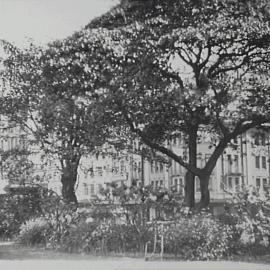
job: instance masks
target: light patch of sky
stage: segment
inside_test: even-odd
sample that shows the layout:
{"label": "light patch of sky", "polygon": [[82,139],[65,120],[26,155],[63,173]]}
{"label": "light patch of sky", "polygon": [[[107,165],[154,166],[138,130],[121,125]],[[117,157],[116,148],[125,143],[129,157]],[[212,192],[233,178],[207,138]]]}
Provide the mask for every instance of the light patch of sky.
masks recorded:
{"label": "light patch of sky", "polygon": [[15,44],[17,46],[21,47],[25,46],[30,38],[36,44],[43,45],[55,39],[61,39],[71,35],[74,31],[79,30],[92,20],[94,18],[101,15],[119,2],[116,0],[0,0],[0,39],[4,39]]}

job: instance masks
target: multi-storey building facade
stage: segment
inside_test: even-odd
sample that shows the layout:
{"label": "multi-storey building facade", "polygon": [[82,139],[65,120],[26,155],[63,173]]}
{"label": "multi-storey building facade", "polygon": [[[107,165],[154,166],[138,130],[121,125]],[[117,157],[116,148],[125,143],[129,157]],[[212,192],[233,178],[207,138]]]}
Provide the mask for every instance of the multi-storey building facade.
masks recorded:
{"label": "multi-storey building facade", "polygon": [[[164,188],[183,195],[184,193],[184,184],[186,169],[181,166],[173,160],[168,163],[164,163],[159,160],[150,160],[142,158],[139,154],[124,153],[113,156],[85,157],[82,162],[78,178],[78,182],[77,195],[79,200],[89,200],[97,195],[101,187],[106,187],[106,184],[114,182],[119,185],[123,183],[127,185],[135,184],[140,185],[151,185],[155,188]],[[232,194],[246,186],[252,185],[262,194],[269,184],[270,176],[270,170],[269,161],[270,155],[268,134],[252,130],[232,141],[230,145],[219,158],[211,176],[209,187],[212,203],[222,203],[227,199],[232,198]],[[209,146],[209,140],[198,142],[198,147],[197,166],[203,167],[213,151]],[[180,155],[187,155],[187,151],[181,138],[176,138],[170,142],[170,146],[174,152]],[[195,194],[197,201],[200,197],[200,190],[199,179],[196,178],[195,187]]]}
{"label": "multi-storey building facade", "polygon": [[[43,153],[38,145],[31,143],[31,136],[27,133],[23,127],[8,120],[8,118],[1,116],[0,121],[0,190],[0,194],[5,193],[5,188],[10,187],[15,188],[19,186],[33,184],[33,183],[47,187],[48,183],[52,181],[52,179],[59,180],[59,170],[56,166],[55,162],[51,162]],[[14,169],[13,174],[11,171]]]}
{"label": "multi-storey building facade", "polygon": [[[105,188],[112,183],[119,185],[124,184],[128,186],[133,185],[151,185],[155,188],[161,188],[168,189],[181,195],[184,195],[184,186],[186,170],[172,159],[165,163],[158,159],[154,159],[150,160],[133,151],[120,152],[114,151],[109,154],[101,154],[97,156],[92,155],[84,156],[81,160],[78,172],[78,179],[76,189],[76,194],[79,201],[90,201],[98,195],[101,189]],[[209,187],[212,203],[222,203],[227,199],[231,198],[231,194],[245,186],[253,185],[261,194],[269,186],[270,180],[270,153],[269,134],[252,130],[231,141],[231,144],[224,152],[218,160],[215,168],[211,176]],[[47,160],[45,165],[41,157],[40,149],[32,147],[33,152],[30,158],[34,164],[33,174],[40,178],[45,178],[48,183],[48,187],[61,194],[60,169],[55,163],[49,165]],[[26,134],[17,126],[12,127],[5,125],[2,120],[0,146],[2,151],[12,150],[18,147],[26,147]],[[210,148],[208,139],[198,142],[197,166],[203,167],[211,154],[212,148]],[[187,150],[182,138],[178,137],[169,142],[169,147],[177,154],[183,156],[187,156]],[[0,189],[8,184],[8,180],[5,175],[5,171],[1,167],[1,180]],[[196,178],[195,187],[195,194],[197,201],[200,197],[200,189],[199,180]],[[133,150],[140,146],[135,145]]]}

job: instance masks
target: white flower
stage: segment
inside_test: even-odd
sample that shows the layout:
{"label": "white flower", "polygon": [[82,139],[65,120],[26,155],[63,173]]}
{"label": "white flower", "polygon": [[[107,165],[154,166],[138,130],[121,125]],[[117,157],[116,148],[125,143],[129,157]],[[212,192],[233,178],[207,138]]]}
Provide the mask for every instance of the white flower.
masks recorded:
{"label": "white flower", "polygon": [[270,246],[269,245],[269,240],[267,236],[264,236],[261,242],[259,243],[262,245],[266,247]]}
{"label": "white flower", "polygon": [[88,223],[90,223],[94,221],[95,220],[91,217],[88,217],[85,222]]}
{"label": "white flower", "polygon": [[169,198],[168,194],[165,194],[164,196],[164,200],[169,200]]}
{"label": "white flower", "polygon": [[149,197],[152,201],[156,201],[157,200],[157,196],[152,194],[151,193]]}
{"label": "white flower", "polygon": [[240,241],[244,244],[251,244],[255,243],[255,238],[253,233],[249,234],[245,231],[243,231],[242,235],[241,233]]}
{"label": "white flower", "polygon": [[247,199],[249,202],[253,204],[257,202],[257,200],[256,196],[252,195],[249,195]]}

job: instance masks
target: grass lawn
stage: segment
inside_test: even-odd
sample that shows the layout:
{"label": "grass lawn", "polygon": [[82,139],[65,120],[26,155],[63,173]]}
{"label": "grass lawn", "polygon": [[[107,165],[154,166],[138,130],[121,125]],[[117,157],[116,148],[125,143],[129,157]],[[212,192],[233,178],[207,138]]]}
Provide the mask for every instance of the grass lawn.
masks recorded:
{"label": "grass lawn", "polygon": [[[112,260],[112,259],[116,260],[120,259],[124,257],[133,260],[140,259],[140,260],[144,259],[144,254],[113,254],[111,253],[106,256],[102,256],[85,254],[81,254],[67,253],[50,250],[46,249],[42,247],[30,247],[22,246],[18,244],[11,242],[0,242],[0,260],[54,260]],[[229,260],[235,262],[243,262],[256,263],[269,264],[269,270],[270,268],[270,255],[266,255],[257,257],[249,256],[236,256]],[[165,261],[177,261],[173,256],[167,257],[165,254]],[[148,260],[151,261],[156,261],[160,260],[158,257],[157,258]]]}

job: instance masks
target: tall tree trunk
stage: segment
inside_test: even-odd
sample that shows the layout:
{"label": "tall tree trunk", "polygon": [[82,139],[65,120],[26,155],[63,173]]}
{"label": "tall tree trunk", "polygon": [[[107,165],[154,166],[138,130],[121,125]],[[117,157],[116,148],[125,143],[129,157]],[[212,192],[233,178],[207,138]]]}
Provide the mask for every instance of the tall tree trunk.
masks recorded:
{"label": "tall tree trunk", "polygon": [[200,183],[200,187],[201,197],[199,205],[199,209],[204,209],[208,207],[210,202],[210,198],[209,185],[210,175],[208,174],[201,174],[203,175],[199,175]]}
{"label": "tall tree trunk", "polygon": [[78,201],[75,192],[75,186],[77,179],[77,172],[80,158],[73,158],[72,160],[68,160],[66,159],[62,161],[62,173],[61,177],[62,189],[62,194],[63,198],[66,203],[75,203],[77,206]]}
{"label": "tall tree trunk", "polygon": [[[195,205],[195,176],[193,172],[187,171],[185,177],[185,192],[184,205],[192,209]],[[188,146],[188,154],[189,164],[194,167],[196,167],[197,163],[197,132],[198,126],[194,126],[190,128]]]}
{"label": "tall tree trunk", "polygon": [[187,171],[185,177],[185,190],[184,205],[192,209],[195,205],[195,175],[189,171]]}
{"label": "tall tree trunk", "polygon": [[210,157],[205,166],[202,170],[200,174],[198,175],[200,180],[200,184],[201,198],[199,206],[199,209],[203,209],[208,207],[210,203],[209,180],[210,181],[211,174],[213,171],[216,165],[216,163],[218,159],[222,154],[231,138],[229,137],[228,137],[223,140],[221,140]]}

